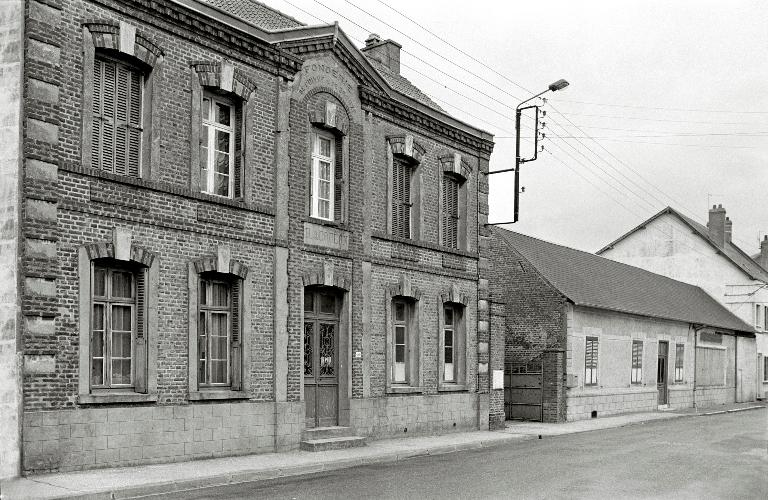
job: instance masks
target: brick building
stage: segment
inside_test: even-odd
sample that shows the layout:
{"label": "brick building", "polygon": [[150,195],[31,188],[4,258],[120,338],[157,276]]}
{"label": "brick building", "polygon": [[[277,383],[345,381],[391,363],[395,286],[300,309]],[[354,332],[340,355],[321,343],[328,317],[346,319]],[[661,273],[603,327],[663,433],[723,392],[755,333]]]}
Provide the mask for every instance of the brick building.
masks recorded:
{"label": "brick building", "polygon": [[0,402],[0,477],[43,471],[60,471],[293,449],[313,440],[311,428],[339,426],[339,431],[370,438],[488,428],[503,421],[501,390],[490,390],[489,367],[487,183],[484,177],[493,145],[491,135],[453,118],[399,74],[399,44],[372,35],[361,50],[335,25],[309,27],[258,2],[175,0],[17,0],[9,8],[2,27],[15,38],[1,57],[16,91],[1,97],[9,114],[0,132],[4,146],[0,243],[3,250],[0,363],[3,380]]}
{"label": "brick building", "polygon": [[500,229],[494,229],[491,247],[493,251],[491,288],[492,330],[505,336],[505,401],[507,418],[553,422],[582,419],[634,411],[653,411],[659,408],[705,407],[720,404],[754,400],[753,384],[748,369],[755,353],[755,330],[698,287],[591,254]]}

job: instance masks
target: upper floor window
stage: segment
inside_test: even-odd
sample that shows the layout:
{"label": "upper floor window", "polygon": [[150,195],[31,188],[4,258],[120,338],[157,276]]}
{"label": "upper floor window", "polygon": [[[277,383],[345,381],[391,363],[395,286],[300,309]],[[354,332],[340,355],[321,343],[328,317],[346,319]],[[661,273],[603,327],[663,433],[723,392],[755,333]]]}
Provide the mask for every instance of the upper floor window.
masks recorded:
{"label": "upper floor window", "polygon": [[413,204],[411,198],[411,187],[413,168],[410,164],[400,158],[394,157],[392,165],[392,208],[391,212],[392,216],[392,235],[403,238],[411,238],[411,211]]}
{"label": "upper floor window", "polygon": [[144,303],[144,274],[134,272],[126,268],[100,266],[93,266],[92,277],[92,305],[90,351],[91,367],[91,388],[99,389],[133,388],[135,378],[134,347],[137,335],[137,316],[143,316],[143,311],[139,310],[139,305]]}
{"label": "upper floor window", "polygon": [[443,240],[443,245],[452,248],[458,248],[459,236],[459,203],[460,181],[456,176],[448,174],[444,174],[443,179],[443,207],[441,220]]}
{"label": "upper floor window", "polygon": [[91,142],[91,165],[96,168],[117,174],[137,177],[141,175],[142,137],[142,109],[145,75],[141,69],[127,63],[98,55],[94,60]]}
{"label": "upper floor window", "polygon": [[200,183],[202,192],[224,197],[232,198],[235,190],[235,154],[236,132],[235,106],[231,101],[221,97],[206,93],[203,99],[202,110],[202,127],[200,141]]}
{"label": "upper floor window", "polygon": [[336,178],[336,139],[332,134],[316,131],[312,135],[311,197],[311,216],[320,219],[333,221],[336,207]]}

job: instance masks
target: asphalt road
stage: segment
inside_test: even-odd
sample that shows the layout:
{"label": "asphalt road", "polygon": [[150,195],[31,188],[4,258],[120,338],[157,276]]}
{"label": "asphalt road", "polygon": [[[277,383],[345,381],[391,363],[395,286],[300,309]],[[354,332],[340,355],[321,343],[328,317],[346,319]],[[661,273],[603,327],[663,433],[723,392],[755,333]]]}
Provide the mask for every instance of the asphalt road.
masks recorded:
{"label": "asphalt road", "polygon": [[508,444],[493,448],[428,457],[421,457],[395,463],[366,466],[299,477],[184,492],[160,497],[164,499],[208,499],[267,498],[290,499],[387,498],[397,499],[500,498],[550,499],[557,498],[591,498],[740,499],[768,499],[768,410],[763,409],[737,413],[676,419]]}

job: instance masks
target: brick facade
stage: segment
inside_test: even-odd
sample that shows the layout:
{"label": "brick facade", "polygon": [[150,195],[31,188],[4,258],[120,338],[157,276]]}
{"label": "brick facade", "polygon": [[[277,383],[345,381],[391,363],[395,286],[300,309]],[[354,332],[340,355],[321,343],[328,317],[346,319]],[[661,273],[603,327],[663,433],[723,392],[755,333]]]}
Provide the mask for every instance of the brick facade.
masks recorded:
{"label": "brick facade", "polygon": [[[279,49],[266,33],[252,27],[244,32],[164,0],[151,2],[28,0],[25,11],[24,164],[20,278],[22,318],[18,328],[25,365],[23,376],[23,472],[58,471],[295,449],[305,428],[303,299],[306,286],[332,290],[340,296],[338,422],[370,437],[439,432],[488,428],[489,422],[487,232],[487,172],[492,136],[456,121],[441,111],[421,104],[404,104],[368,64],[349,56],[353,48],[344,35],[295,40]],[[91,312],[89,270],[95,258],[129,261],[147,271],[146,337],[141,345],[146,367],[146,392],[133,394],[97,393],[89,390],[88,332]],[[94,54],[106,50],[110,56],[140,61],[147,69],[141,176],[129,177],[92,168],[89,131],[93,117],[90,108]],[[190,381],[190,321],[197,321],[197,273],[207,265],[214,270],[242,268],[242,389],[197,395]],[[244,100],[237,117],[245,134],[239,141],[238,199],[227,199],[201,193],[198,160],[200,94],[207,86]],[[418,386],[406,394],[389,391],[391,323],[385,290],[418,290]],[[344,161],[336,220],[328,222],[310,218],[310,134],[319,128],[337,135]],[[394,154],[410,154],[414,143],[418,150],[418,234],[407,240],[390,236],[387,225],[389,144],[400,144]],[[464,181],[463,243],[455,250],[440,245],[440,158],[457,158]],[[463,309],[459,383],[442,385],[439,336],[443,303],[456,303]]]}

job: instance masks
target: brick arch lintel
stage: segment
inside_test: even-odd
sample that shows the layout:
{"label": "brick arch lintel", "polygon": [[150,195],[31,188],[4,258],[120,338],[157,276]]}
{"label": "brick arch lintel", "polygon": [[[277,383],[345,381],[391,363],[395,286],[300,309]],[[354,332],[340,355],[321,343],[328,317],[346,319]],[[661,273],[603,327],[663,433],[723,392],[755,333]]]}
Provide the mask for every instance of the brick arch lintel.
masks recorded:
{"label": "brick arch lintel", "polygon": [[137,31],[136,27],[124,22],[99,21],[84,23],[83,27],[91,34],[95,48],[115,50],[139,60],[151,67],[156,65],[158,60],[164,56],[164,51],[156,44],[143,34]]}
{"label": "brick arch lintel", "polygon": [[441,301],[444,303],[451,303],[458,304],[462,306],[466,307],[470,304],[470,299],[468,295],[460,293],[458,288],[454,283],[450,288],[440,295]]}
{"label": "brick arch lintel", "polygon": [[412,135],[407,134],[405,135],[395,135],[387,136],[387,140],[391,149],[393,154],[406,157],[417,163],[421,163],[422,159],[426,152],[426,150],[422,145],[415,141]]}
{"label": "brick arch lintel", "polygon": [[[108,242],[105,241],[83,245],[90,260],[101,259],[101,258],[116,259],[115,246],[113,242]],[[153,263],[156,258],[156,254],[138,245],[131,243],[130,248],[130,256],[129,260],[149,268]]]}
{"label": "brick arch lintel", "polygon": [[390,285],[386,287],[387,294],[389,298],[396,297],[403,297],[410,298],[417,301],[421,300],[422,293],[420,289],[412,284],[410,277],[406,275],[401,275],[398,283]]}
{"label": "brick arch lintel", "polygon": [[233,63],[227,60],[221,62],[207,61],[195,61],[190,64],[197,74],[201,86],[215,87],[225,91],[233,93],[245,101],[249,99],[251,95],[257,88],[257,84],[239,69],[234,67]]}
{"label": "brick arch lintel", "polygon": [[464,180],[467,180],[471,176],[472,168],[467,161],[463,159],[459,153],[453,154],[446,154],[438,156],[438,159],[441,170],[445,173],[452,173],[459,176]]}
{"label": "brick arch lintel", "polygon": [[192,262],[194,266],[195,270],[198,274],[206,272],[215,272],[234,275],[244,280],[247,278],[249,269],[247,265],[235,259],[231,259],[231,249],[225,245],[218,245],[216,255],[207,256],[197,259]]}
{"label": "brick arch lintel", "polygon": [[[302,103],[307,109],[308,117],[308,121],[314,125],[330,130],[341,135],[348,135],[350,126],[350,106],[337,92],[330,88],[321,86],[313,89],[302,99]],[[316,94],[325,93],[332,96],[341,103],[343,112],[339,112],[338,106],[328,100],[321,101],[320,109],[309,109],[309,103]]]}
{"label": "brick arch lintel", "polygon": [[351,290],[351,277],[348,272],[339,269],[331,263],[325,262],[322,266],[316,269],[306,272],[302,274],[303,287],[314,286],[331,286],[346,291]]}

